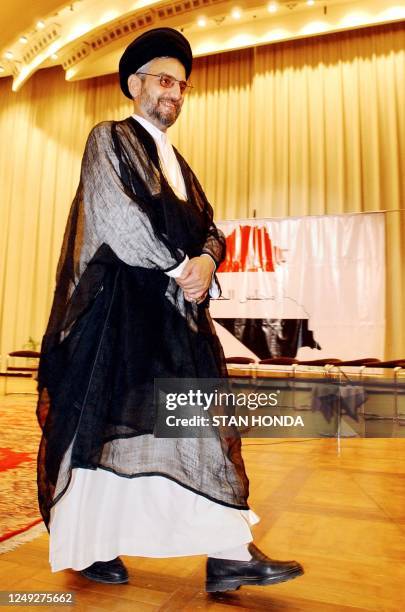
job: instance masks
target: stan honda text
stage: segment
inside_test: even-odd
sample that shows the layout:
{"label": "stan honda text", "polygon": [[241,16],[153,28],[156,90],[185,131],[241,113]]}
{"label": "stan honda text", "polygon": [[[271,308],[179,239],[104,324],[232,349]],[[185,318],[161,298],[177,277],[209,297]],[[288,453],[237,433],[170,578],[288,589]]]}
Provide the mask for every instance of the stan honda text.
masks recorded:
{"label": "stan honda text", "polygon": [[215,426],[258,427],[274,427],[278,426],[285,427],[304,427],[304,422],[302,416],[292,416],[288,415],[280,416],[275,416],[251,414],[238,416],[232,415],[216,415],[209,417],[199,415],[195,415],[188,417],[177,417],[173,415],[166,416],[166,425],[170,427],[206,427]]}

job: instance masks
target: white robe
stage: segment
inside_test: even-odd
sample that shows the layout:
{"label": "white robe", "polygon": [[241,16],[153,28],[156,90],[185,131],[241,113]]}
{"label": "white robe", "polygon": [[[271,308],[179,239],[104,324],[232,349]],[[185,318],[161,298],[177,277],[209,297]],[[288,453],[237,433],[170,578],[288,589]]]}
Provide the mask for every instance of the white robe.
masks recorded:
{"label": "white robe", "polygon": [[153,557],[157,558],[209,554],[233,548],[253,540],[250,527],[259,520],[253,511],[233,509],[207,499],[162,476],[143,476],[129,479],[102,469],[92,470],[78,468],[72,471],[72,479],[68,489],[51,511],[49,559],[53,573],[69,567],[79,571],[97,561],[108,561],[120,555]]}

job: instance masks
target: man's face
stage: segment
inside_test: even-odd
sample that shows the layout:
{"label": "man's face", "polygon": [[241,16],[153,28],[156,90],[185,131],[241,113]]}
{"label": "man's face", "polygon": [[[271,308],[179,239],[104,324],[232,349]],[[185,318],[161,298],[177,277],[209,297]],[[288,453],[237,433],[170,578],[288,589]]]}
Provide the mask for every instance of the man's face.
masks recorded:
{"label": "man's face", "polygon": [[[142,77],[142,82],[140,94],[135,101],[135,104],[141,112],[144,117],[149,120],[160,129],[164,130],[173,125],[180,113],[184,100],[184,96],[180,92],[179,84],[177,82],[170,88],[161,87],[159,78],[147,75]],[[185,69],[183,65],[175,58],[157,58],[150,63],[147,72],[155,75],[166,74],[173,77],[178,80],[186,80]]]}

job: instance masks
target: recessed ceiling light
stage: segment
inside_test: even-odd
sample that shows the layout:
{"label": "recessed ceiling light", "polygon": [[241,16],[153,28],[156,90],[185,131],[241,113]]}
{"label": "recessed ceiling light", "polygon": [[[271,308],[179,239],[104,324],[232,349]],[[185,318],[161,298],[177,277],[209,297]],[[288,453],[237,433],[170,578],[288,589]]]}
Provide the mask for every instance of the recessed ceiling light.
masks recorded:
{"label": "recessed ceiling light", "polygon": [[58,59],[58,55],[55,53],[54,52],[51,56],[52,59],[54,60]]}
{"label": "recessed ceiling light", "polygon": [[22,36],[19,38],[19,42],[23,44],[25,44],[29,41],[28,40],[26,36]]}
{"label": "recessed ceiling light", "polygon": [[45,27],[45,23],[41,20],[37,22],[36,27],[39,29],[44,29]]}
{"label": "recessed ceiling light", "polygon": [[236,20],[238,20],[240,19],[242,14],[240,9],[238,8],[234,8],[231,13],[232,18]]}
{"label": "recessed ceiling light", "polygon": [[278,10],[278,6],[276,2],[270,2],[272,3],[268,4],[267,9],[270,13],[273,13],[277,11]]}
{"label": "recessed ceiling light", "polygon": [[13,53],[11,51],[7,51],[5,54],[5,57],[8,59],[12,59],[13,57]]}
{"label": "recessed ceiling light", "polygon": [[207,21],[205,17],[199,17],[197,21],[198,26],[201,27],[205,27],[207,25]]}
{"label": "recessed ceiling light", "polygon": [[4,72],[5,70],[6,69],[2,66],[0,66],[0,72]]}
{"label": "recessed ceiling light", "polygon": [[316,0],[306,0],[307,5],[311,6],[314,5],[315,1]]}

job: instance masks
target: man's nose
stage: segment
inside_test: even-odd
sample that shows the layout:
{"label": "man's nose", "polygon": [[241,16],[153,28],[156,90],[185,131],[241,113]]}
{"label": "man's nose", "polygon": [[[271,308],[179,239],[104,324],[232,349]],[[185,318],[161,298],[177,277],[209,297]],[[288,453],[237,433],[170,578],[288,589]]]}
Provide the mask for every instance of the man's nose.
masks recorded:
{"label": "man's nose", "polygon": [[180,88],[180,83],[176,81],[172,87],[171,89],[171,93],[176,100],[180,100],[183,97]]}

